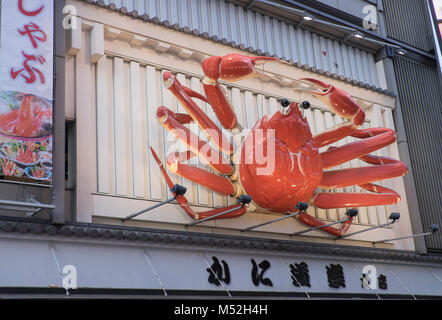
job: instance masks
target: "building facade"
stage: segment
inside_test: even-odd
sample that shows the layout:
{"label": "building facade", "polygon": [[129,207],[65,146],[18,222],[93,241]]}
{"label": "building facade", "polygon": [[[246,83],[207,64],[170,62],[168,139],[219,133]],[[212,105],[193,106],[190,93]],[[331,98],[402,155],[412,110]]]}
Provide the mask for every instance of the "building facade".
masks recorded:
{"label": "building facade", "polygon": [[[272,296],[310,298],[333,297],[399,298],[416,299],[442,296],[442,237],[433,225],[441,224],[440,129],[441,84],[429,10],[425,1],[414,1],[413,20],[397,14],[397,10],[410,10],[402,1],[300,1],[150,0],[93,1],[68,0],[54,2],[54,180],[50,185],[1,179],[0,251],[3,257],[0,267],[0,294],[20,293],[31,296],[36,292],[54,296],[68,293],[75,295],[162,297],[209,295],[216,297]],[[169,202],[132,219],[126,217],[171,198],[172,194],[149,148],[153,148],[164,164],[169,151],[186,151],[156,120],[157,108],[163,105],[175,112],[184,113],[184,109],[163,83],[164,72],[171,71],[182,84],[203,95],[204,76],[201,64],[204,59],[233,53],[280,58],[286,63],[270,63],[257,67],[268,76],[232,82],[221,81],[242,127],[250,130],[261,117],[281,111],[281,99],[302,103],[306,99],[312,106],[302,111],[314,135],[340,125],[344,120],[318,98],[305,92],[301,78],[314,78],[333,85],[349,93],[367,114],[362,128],[386,127],[397,132],[397,140],[374,154],[402,160],[409,168],[408,175],[383,181],[380,186],[395,190],[402,199],[396,205],[360,207],[347,237],[335,237],[320,230],[301,233],[309,229],[295,218],[285,219],[284,215],[256,210],[237,218],[204,221],[195,225],[176,202]],[[172,182],[187,188],[186,196],[192,209],[198,212],[233,205],[236,201],[171,173]],[[346,208],[320,209],[310,204],[306,213],[328,224],[345,220]],[[207,103],[195,100],[198,106],[218,125],[215,114]],[[362,167],[364,161],[357,159],[339,165],[339,169]],[[339,147],[358,140],[350,135],[332,145]],[[359,186],[342,187],[337,192],[363,192]],[[428,236],[411,238],[407,236],[428,232]],[[392,212],[400,212],[400,219],[392,218]],[[191,129],[198,133],[198,126],[190,124]],[[211,169],[204,163],[197,163],[202,168]]]}

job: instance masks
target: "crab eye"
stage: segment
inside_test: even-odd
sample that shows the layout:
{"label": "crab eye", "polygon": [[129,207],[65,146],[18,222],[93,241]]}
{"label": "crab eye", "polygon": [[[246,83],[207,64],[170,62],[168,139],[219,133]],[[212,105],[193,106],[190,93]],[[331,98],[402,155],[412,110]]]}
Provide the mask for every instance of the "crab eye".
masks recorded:
{"label": "crab eye", "polygon": [[283,98],[280,102],[282,107],[285,108],[289,106],[290,104],[289,100],[284,98],[284,100]]}
{"label": "crab eye", "polygon": [[282,109],[281,107],[281,112],[283,115],[287,115],[289,113],[290,109],[290,104],[289,100],[284,98],[280,102]]}
{"label": "crab eye", "polygon": [[306,100],[302,102],[301,107],[304,109],[309,109],[310,107],[310,102]]}

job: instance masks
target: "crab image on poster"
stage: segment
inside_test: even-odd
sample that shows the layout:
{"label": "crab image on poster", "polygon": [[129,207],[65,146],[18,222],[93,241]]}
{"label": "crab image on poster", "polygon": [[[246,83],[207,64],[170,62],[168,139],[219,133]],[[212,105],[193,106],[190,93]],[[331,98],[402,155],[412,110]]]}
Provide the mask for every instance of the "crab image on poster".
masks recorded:
{"label": "crab image on poster", "polygon": [[51,180],[52,170],[52,102],[44,98],[33,95],[20,92],[10,91],[0,92],[0,175],[7,176],[22,177],[27,179],[49,181]]}

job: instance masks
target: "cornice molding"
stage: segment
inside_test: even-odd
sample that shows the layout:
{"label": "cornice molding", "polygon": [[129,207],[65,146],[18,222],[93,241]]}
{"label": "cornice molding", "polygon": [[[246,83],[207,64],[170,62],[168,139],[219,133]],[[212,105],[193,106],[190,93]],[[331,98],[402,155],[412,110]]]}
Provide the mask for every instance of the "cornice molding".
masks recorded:
{"label": "cornice molding", "polygon": [[54,225],[38,222],[6,221],[2,220],[0,224],[0,234],[18,235],[23,234],[48,237],[54,239],[75,240],[79,238],[83,240],[93,242],[95,238],[104,241],[124,241],[132,243],[138,242],[142,245],[151,244],[169,246],[194,247],[223,250],[228,249],[254,251],[266,251],[273,254],[277,253],[286,254],[299,254],[312,255],[317,257],[330,256],[340,259],[375,260],[395,263],[416,264],[438,264],[442,265],[442,255],[421,255],[416,252],[386,249],[312,243],[295,241],[235,236],[216,234],[141,228],[81,223],[70,223],[63,225]]}

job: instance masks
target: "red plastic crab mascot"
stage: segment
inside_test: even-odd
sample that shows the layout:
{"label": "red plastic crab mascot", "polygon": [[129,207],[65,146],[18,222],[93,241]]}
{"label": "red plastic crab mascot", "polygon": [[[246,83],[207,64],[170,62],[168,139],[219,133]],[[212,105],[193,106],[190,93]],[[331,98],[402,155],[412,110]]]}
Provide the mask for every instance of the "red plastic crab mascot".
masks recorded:
{"label": "red plastic crab mascot", "polygon": [[[390,158],[374,156],[369,154],[394,142],[396,138],[395,131],[386,128],[356,129],[364,122],[365,114],[362,108],[345,92],[333,86],[314,79],[300,79],[318,87],[320,91],[306,91],[319,97],[340,116],[349,121],[336,128],[319,134],[313,137],[308,123],[295,102],[282,101],[283,109],[270,116],[265,116],[257,122],[236,150],[230,140],[198,106],[192,98],[199,99],[210,104],[223,127],[235,135],[243,131],[232,108],[217,80],[235,81],[254,74],[256,64],[280,60],[270,57],[252,57],[235,54],[206,58],[202,65],[205,76],[203,83],[206,97],[184,86],[169,71],[163,74],[164,84],[182,104],[188,114],[175,113],[163,105],[157,109],[157,117],[160,124],[188,146],[191,151],[170,153],[167,157],[167,168],[174,173],[221,194],[239,198],[245,195],[250,196],[254,207],[261,211],[281,213],[293,213],[299,210],[298,202],[307,202],[323,209],[397,204],[401,197],[393,190],[377,185],[372,182],[402,176],[408,172],[404,163]],[[234,218],[242,215],[248,210],[244,205],[238,204],[203,212],[194,212],[183,195],[176,194],[178,203],[191,218],[198,220],[217,215],[213,218]],[[360,193],[315,193],[316,188],[331,189],[340,188],[356,185],[370,192]],[[273,167],[270,172],[261,173],[267,165],[254,160],[258,152],[274,152]],[[324,171],[356,158],[373,165],[365,167],[328,171]],[[342,236],[349,228],[353,220],[352,216],[338,228],[326,226],[322,230],[338,237]],[[325,223],[302,211],[296,218],[310,227],[322,227]],[[348,136],[361,139],[340,147],[331,147],[321,154],[318,149]],[[184,162],[197,155],[208,163],[216,174]],[[204,141],[187,128],[186,124],[195,121],[203,131],[212,145]],[[174,185],[153,149],[151,150],[170,188]],[[221,153],[229,156],[230,161],[215,161]],[[306,101],[302,107],[309,107]],[[270,136],[273,143],[267,143]]]}

